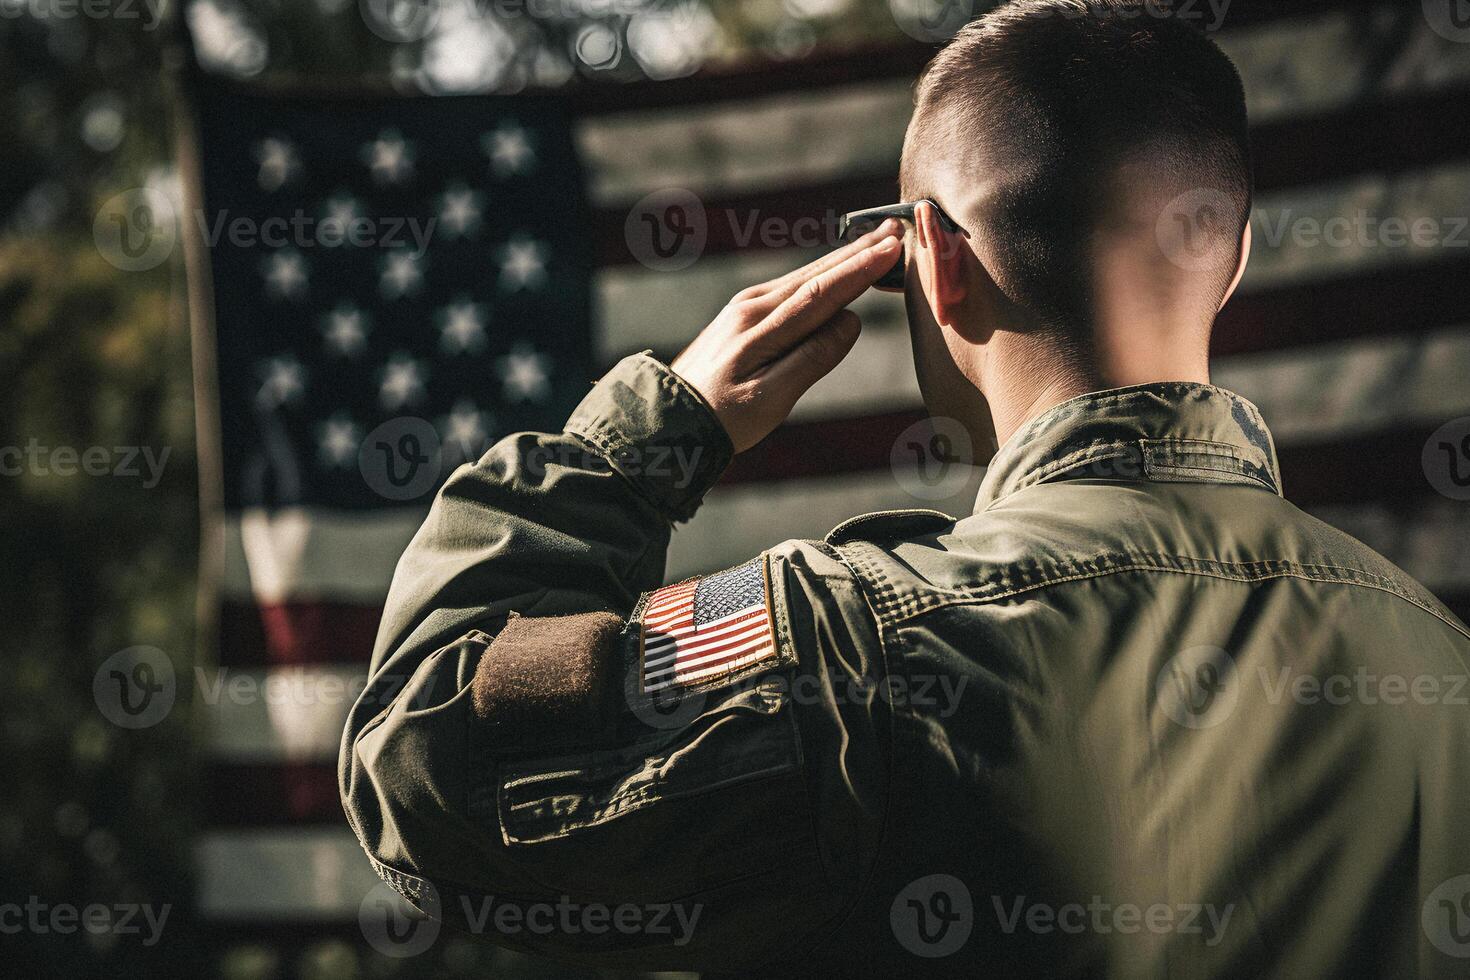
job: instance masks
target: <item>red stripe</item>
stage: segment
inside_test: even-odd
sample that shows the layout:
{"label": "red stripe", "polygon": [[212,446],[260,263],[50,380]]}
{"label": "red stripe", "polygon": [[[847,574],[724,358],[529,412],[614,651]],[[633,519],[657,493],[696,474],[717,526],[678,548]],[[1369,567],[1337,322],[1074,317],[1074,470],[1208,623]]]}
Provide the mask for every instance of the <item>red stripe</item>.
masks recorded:
{"label": "red stripe", "polygon": [[768,641],[753,645],[748,649],[733,652],[719,659],[692,665],[681,664],[672,672],[661,671],[647,678],[645,682],[646,686],[651,688],[671,684],[683,683],[692,679],[702,681],[720,675],[721,669],[746,659],[753,663],[768,655],[774,648]]}
{"label": "red stripe", "polygon": [[329,763],[224,764],[215,762],[205,767],[205,791],[202,795],[205,802],[207,823],[214,827],[255,827],[260,826],[346,824],[337,785],[335,766]]}
{"label": "red stripe", "polygon": [[[675,661],[659,662],[648,674],[662,674],[672,666],[678,671],[690,669],[702,669],[720,662],[719,660],[705,660],[705,658],[715,657],[749,643],[761,634],[757,631],[754,636],[744,633],[712,646],[694,651],[681,648],[677,651]],[[768,623],[762,622],[761,627],[768,631],[769,627]],[[693,667],[689,666],[692,661],[703,661]],[[762,641],[769,647],[769,636]]]}
{"label": "red stripe", "polygon": [[340,662],[365,662],[370,658],[382,612],[382,606],[303,599],[279,603],[258,604],[239,600],[224,600],[220,612],[219,656],[222,667],[314,664]]}
{"label": "red stripe", "polygon": [[662,618],[681,613],[692,608],[695,593],[691,590],[684,594],[666,597],[657,598],[650,602],[645,611],[645,618]]}
{"label": "red stripe", "polygon": [[[1286,497],[1301,506],[1380,503],[1399,511],[1420,500],[1435,499],[1420,469],[1420,451],[1437,425],[1426,424],[1312,444],[1293,444],[1278,449]],[[221,665],[231,667],[367,661],[370,655],[382,607],[305,600],[259,607],[235,599],[222,605]],[[736,458],[723,481],[729,484],[888,470],[888,449],[907,426],[921,417],[919,411],[784,426],[760,445]]]}
{"label": "red stripe", "polygon": [[728,627],[705,634],[676,638],[671,645],[656,647],[655,643],[664,638],[657,634],[653,635],[651,643],[645,643],[645,661],[653,661],[662,668],[670,654],[674,654],[678,660],[703,657],[748,640],[757,633],[758,627],[768,627],[768,618],[763,615],[740,620]]}

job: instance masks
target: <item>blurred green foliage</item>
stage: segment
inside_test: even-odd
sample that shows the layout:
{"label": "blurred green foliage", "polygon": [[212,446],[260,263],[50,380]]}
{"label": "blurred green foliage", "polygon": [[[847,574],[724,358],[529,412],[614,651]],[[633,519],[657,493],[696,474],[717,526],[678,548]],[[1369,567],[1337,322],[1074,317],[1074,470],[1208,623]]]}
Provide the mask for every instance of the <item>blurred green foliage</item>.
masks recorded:
{"label": "blurred green foliage", "polygon": [[[27,929],[4,938],[2,973],[15,976],[397,976],[544,975],[531,961],[460,942],[445,942],[437,955],[402,964],[366,957],[351,937],[310,942],[287,960],[265,946],[219,947],[194,915],[190,843],[200,824],[200,729],[186,690],[200,646],[195,625],[198,507],[191,362],[180,249],[168,263],[147,272],[120,272],[98,252],[91,227],[102,201],[126,189],[149,185],[174,195],[172,105],[165,71],[184,15],[211,40],[199,47],[207,65],[238,74],[395,78],[406,87],[477,89],[575,79],[612,83],[645,75],[639,59],[622,56],[594,68],[582,61],[589,25],[626,42],[630,4],[562,4],[559,18],[508,20],[476,57],[499,60],[481,71],[473,64],[435,73],[435,41],[390,44],[367,27],[356,0],[196,0],[188,7],[107,0],[87,8],[115,15],[85,16],[79,0],[0,0],[0,117],[4,122],[0,191],[0,449],[12,450],[0,482],[0,594],[5,595],[5,696],[0,708],[0,903],[170,905],[163,941],[148,947],[136,936]],[[705,4],[685,1],[680,8],[702,31],[676,70],[753,53],[793,58],[820,46],[900,37],[883,0],[743,0]],[[180,706],[157,726],[131,732],[106,722],[92,696],[93,675],[110,654],[137,645],[157,647],[172,659],[180,684]],[[84,453],[91,447],[143,447],[168,456],[156,486],[139,476],[62,473],[52,449]]]}

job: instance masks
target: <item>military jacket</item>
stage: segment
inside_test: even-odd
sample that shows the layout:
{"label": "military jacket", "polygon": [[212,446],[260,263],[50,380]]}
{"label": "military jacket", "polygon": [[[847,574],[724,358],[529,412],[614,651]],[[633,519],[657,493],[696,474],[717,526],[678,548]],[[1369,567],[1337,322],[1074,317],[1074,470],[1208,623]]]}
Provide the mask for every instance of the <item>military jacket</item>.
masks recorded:
{"label": "military jacket", "polygon": [[376,871],[419,908],[496,943],[598,966],[755,975],[1234,976],[1470,976],[1470,632],[1420,584],[1354,539],[1306,515],[1283,498],[1273,441],[1255,406],[1208,384],[1164,383],[1086,394],[1043,413],[1008,440],[988,469],[972,514],[958,519],[923,509],[854,518],[819,541],[788,541],[729,571],[668,586],[663,575],[671,529],[691,516],[732,457],[728,437],[697,393],[651,356],[628,357],[591,390],[560,434],[512,434],[448,480],[396,570],[365,688],[344,731],[339,776],[345,812]]}

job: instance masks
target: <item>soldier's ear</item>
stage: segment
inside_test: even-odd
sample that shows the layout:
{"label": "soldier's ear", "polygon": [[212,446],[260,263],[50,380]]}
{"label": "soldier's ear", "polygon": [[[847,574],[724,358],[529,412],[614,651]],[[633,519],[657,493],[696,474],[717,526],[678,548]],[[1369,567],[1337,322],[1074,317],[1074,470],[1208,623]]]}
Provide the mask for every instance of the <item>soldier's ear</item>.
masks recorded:
{"label": "soldier's ear", "polygon": [[939,325],[953,328],[962,319],[961,310],[969,292],[970,271],[966,263],[976,261],[962,234],[945,230],[941,225],[935,207],[923,201],[916,208],[914,218],[915,229],[912,256],[933,317]]}
{"label": "soldier's ear", "polygon": [[604,611],[556,617],[526,617],[513,614],[480,659],[471,687],[474,712],[489,729],[490,744],[510,750],[585,747],[601,743],[614,731],[621,690],[617,644],[624,623],[618,616]]}

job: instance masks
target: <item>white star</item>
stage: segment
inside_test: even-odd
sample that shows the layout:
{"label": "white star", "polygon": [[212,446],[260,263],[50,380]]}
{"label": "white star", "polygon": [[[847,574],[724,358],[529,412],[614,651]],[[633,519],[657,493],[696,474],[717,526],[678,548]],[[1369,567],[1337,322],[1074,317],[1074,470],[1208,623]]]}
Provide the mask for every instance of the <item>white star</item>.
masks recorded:
{"label": "white star", "polygon": [[465,300],[459,300],[441,309],[437,316],[441,333],[441,348],[447,353],[476,353],[483,349],[486,341],[485,324],[488,313],[486,305]]}
{"label": "white star", "polygon": [[300,170],[300,162],[294,146],[289,140],[279,137],[268,137],[256,142],[254,155],[259,165],[257,180],[261,189],[267,192],[273,192],[296,177]]}
{"label": "white star", "polygon": [[386,298],[395,299],[416,293],[422,285],[423,275],[420,256],[410,251],[403,250],[390,253],[384,257],[380,279],[380,290]]}
{"label": "white star", "polygon": [[503,289],[511,290],[540,288],[548,278],[545,267],[549,251],[543,242],[526,238],[516,238],[507,242],[500,251],[500,284]]}
{"label": "white star", "polygon": [[361,429],[344,412],[337,412],[329,419],[317,426],[318,454],[323,464],[333,468],[341,468],[349,466],[357,458],[362,437]]}
{"label": "white star", "polygon": [[535,154],[526,131],[513,121],[504,121],[494,132],[486,133],[481,140],[482,147],[490,159],[493,170],[497,176],[503,177],[528,172],[535,161]]}
{"label": "white star", "polygon": [[264,406],[272,409],[297,400],[305,390],[306,371],[294,355],[288,353],[269,358],[258,370],[264,379],[257,395],[258,401]]}
{"label": "white star", "polygon": [[365,315],[361,310],[349,303],[343,302],[325,317],[322,327],[329,350],[341,356],[352,357],[360,353],[365,348],[368,329]]}
{"label": "white star", "polygon": [[268,295],[278,299],[283,298],[292,299],[301,297],[306,293],[309,281],[307,267],[304,257],[293,249],[283,248],[271,254],[263,263],[263,274]]}
{"label": "white star", "polygon": [[425,377],[420,362],[401,352],[392,355],[380,376],[380,401],[386,410],[392,411],[421,400],[424,393]]}
{"label": "white star", "polygon": [[544,401],[551,391],[547,371],[549,359],[526,344],[517,344],[507,355],[498,359],[497,366],[503,382],[504,396],[508,401]]}
{"label": "white star", "polygon": [[347,241],[355,226],[365,216],[357,199],[344,191],[339,191],[326,201],[324,207],[324,215],[319,226],[319,238],[326,244],[333,247]]}
{"label": "white star", "polygon": [[439,200],[439,224],[451,238],[464,237],[473,237],[480,227],[482,220],[483,194],[462,185],[456,185],[447,189]]}
{"label": "white star", "polygon": [[395,130],[388,129],[381,132],[375,141],[364,148],[363,155],[369,166],[376,181],[381,185],[397,184],[412,178],[414,171],[414,147]]}
{"label": "white star", "polygon": [[488,427],[491,423],[490,416],[476,407],[473,403],[467,400],[459,400],[449,415],[440,420],[440,429],[444,448],[458,448],[462,459],[471,460],[476,459],[490,446]]}

